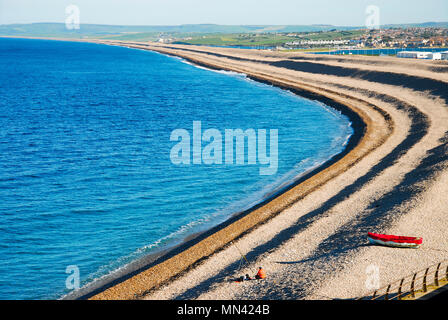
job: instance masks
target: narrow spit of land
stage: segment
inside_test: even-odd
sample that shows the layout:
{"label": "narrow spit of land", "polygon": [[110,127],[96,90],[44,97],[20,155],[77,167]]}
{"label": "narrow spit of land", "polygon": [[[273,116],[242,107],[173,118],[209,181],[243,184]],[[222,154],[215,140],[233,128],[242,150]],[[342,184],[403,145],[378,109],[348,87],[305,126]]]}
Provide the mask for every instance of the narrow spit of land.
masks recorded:
{"label": "narrow spit of land", "polygon": [[[193,63],[211,68],[241,72],[256,80],[272,84],[327,103],[347,113],[358,127],[359,138],[345,154],[270,202],[227,224],[178,254],[93,293],[89,297],[95,299],[335,299],[353,298],[367,294],[372,290],[367,284],[368,266],[379,267],[380,284],[384,285],[412,272],[448,258],[448,196],[448,64],[444,62],[405,60],[389,57],[361,57],[323,56],[295,53],[128,42],[110,41],[97,41],[102,43],[155,51],[183,58]],[[418,250],[387,248],[367,245],[366,235],[368,231],[420,236],[424,238],[424,245]],[[247,273],[254,273],[258,266],[263,266],[269,277],[263,281],[250,281],[238,284],[231,280]],[[240,269],[240,249],[251,263]]]}

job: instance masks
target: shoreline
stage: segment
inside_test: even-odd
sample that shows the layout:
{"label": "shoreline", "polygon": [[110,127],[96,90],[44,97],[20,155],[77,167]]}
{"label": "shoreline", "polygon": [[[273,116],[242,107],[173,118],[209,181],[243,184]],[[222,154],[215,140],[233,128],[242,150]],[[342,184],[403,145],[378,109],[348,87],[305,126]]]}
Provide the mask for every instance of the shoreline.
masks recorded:
{"label": "shoreline", "polygon": [[[231,242],[237,240],[266,222],[277,213],[287,208],[299,199],[289,200],[279,206],[274,204],[274,210],[272,201],[283,202],[282,197],[289,192],[297,192],[296,188],[302,184],[309,183],[310,179],[330,168],[356,148],[366,136],[369,120],[362,117],[362,112],[357,113],[353,107],[317,93],[293,86],[286,85],[273,79],[245,73],[249,78],[255,81],[275,86],[284,90],[288,90],[302,97],[321,102],[348,117],[352,124],[354,132],[351,136],[344,150],[327,161],[286,186],[250,209],[240,213],[236,213],[224,222],[202,233],[193,239],[171,249],[153,262],[114,281],[105,284],[101,287],[78,297],[80,299],[130,299],[142,297],[180,276],[200,263],[205,259],[229,246]],[[161,264],[179,264],[179,261],[174,262],[173,259],[182,260],[181,256],[193,248],[208,246],[205,242],[218,233],[230,233],[225,228],[232,228],[239,229],[233,231],[237,236],[227,236],[220,246],[210,252],[191,258],[195,262],[182,266],[183,270],[172,272],[162,280],[155,280],[156,284],[148,290],[148,285],[142,288],[125,293],[123,289],[119,288],[124,283],[135,280],[134,278],[148,272],[160,275],[159,272],[151,272],[153,268],[160,268]],[[180,55],[173,55],[153,50],[149,50],[184,59],[192,64],[216,70],[223,70],[237,72],[237,70],[227,69]],[[270,211],[269,217],[259,218],[249,226],[239,226],[235,228],[235,224],[254,213],[259,214],[259,211]],[[316,186],[309,187],[309,192],[319,187],[319,182]],[[107,291],[117,291],[113,289],[120,291],[104,296]],[[165,265],[163,269],[171,269]],[[302,193],[301,197],[306,196]]]}
{"label": "shoreline", "polygon": [[[242,270],[238,266],[238,255],[230,248],[210,258],[180,279],[145,297],[151,299],[315,299],[329,298],[349,299],[370,293],[365,288],[366,269],[371,263],[380,267],[383,286],[403,275],[445,259],[448,250],[446,201],[442,195],[447,193],[448,143],[447,85],[446,74],[438,73],[446,64],[371,58],[321,58],[319,62],[308,63],[313,57],[220,50],[203,50],[181,47],[186,51],[196,51],[195,55],[205,59],[224,60],[215,56],[226,54],[226,63],[264,71],[296,81],[306,80],[324,87],[336,88],[338,92],[354,97],[359,97],[388,112],[393,122],[393,129],[386,142],[356,164],[304,198],[258,229],[245,236],[238,244],[254,267],[261,265],[267,268],[270,280],[238,286],[230,284],[227,278],[209,274],[213,272],[236,276],[250,272],[248,267]],[[396,234],[423,236],[425,243],[421,249],[413,251],[396,250],[370,246],[366,242],[367,230]],[[272,68],[253,61],[253,57],[267,62],[276,57],[283,67]],[[250,62],[243,63],[237,62],[241,57]],[[304,68],[296,67],[296,58]],[[229,59],[229,52],[239,59]],[[346,65],[340,69],[341,60]],[[385,65],[388,72],[382,71]]]}
{"label": "shoreline", "polygon": [[[381,285],[395,281],[402,276],[448,258],[448,239],[445,234],[448,227],[446,199],[443,195],[448,194],[448,64],[443,62],[411,61],[388,57],[334,57],[237,49],[94,40],[89,42],[149,50],[182,58],[192,62],[219,69],[243,73],[249,78],[298,93],[323,96],[348,108],[361,117],[366,125],[364,135],[356,146],[342,158],[244,216],[235,216],[235,221],[215,232],[189,241],[192,245],[151,266],[146,266],[90,296],[82,297],[92,299],[215,299],[351,299],[372,293],[365,285],[367,268],[373,264],[381,270]],[[425,242],[419,250],[400,250],[368,245],[366,239],[367,231],[423,237]],[[252,271],[255,267],[260,265],[268,270],[268,280],[234,286],[232,278]],[[250,262],[241,269],[240,254],[231,244],[239,247]],[[293,276],[300,270],[300,277]]]}
{"label": "shoreline", "polygon": [[[296,179],[284,182],[281,186],[269,192],[267,197],[263,198],[260,202],[242,211],[230,213],[224,222],[218,224],[210,228],[188,235],[178,241],[174,244],[162,247],[154,253],[150,253],[135,260],[115,271],[81,287],[78,291],[64,295],[61,299],[89,299],[101,292],[131,278],[136,275],[150,268],[166,261],[191,247],[196,245],[206,238],[232,224],[242,218],[267,205],[273,200],[314,176],[332,165],[341,159],[357,146],[363,138],[367,126],[359,115],[346,106],[330,99],[302,90],[280,85],[276,85],[265,79],[259,79],[245,74],[247,78],[257,82],[273,86],[283,90],[287,90],[298,96],[314,101],[318,101],[331,108],[338,111],[349,119],[354,132],[349,137],[343,151],[332,156],[321,164],[310,168],[301,174]],[[228,71],[221,68],[208,65],[182,57],[166,54],[151,50],[146,50],[176,58],[180,58],[195,66],[203,67],[211,70],[222,71]],[[256,225],[250,229],[244,231],[241,236],[257,227]]]}

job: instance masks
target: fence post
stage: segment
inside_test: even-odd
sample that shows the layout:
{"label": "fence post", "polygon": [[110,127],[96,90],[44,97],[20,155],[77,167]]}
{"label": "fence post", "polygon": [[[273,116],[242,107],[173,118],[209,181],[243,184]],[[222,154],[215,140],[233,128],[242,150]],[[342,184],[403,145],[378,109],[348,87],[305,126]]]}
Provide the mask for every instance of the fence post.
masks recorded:
{"label": "fence post", "polygon": [[411,294],[414,299],[415,297],[415,281],[417,274],[418,273],[415,273],[412,280],[411,285]]}
{"label": "fence post", "polygon": [[387,288],[386,295],[385,296],[385,300],[389,300],[389,293],[391,286],[390,284]]}
{"label": "fence post", "polygon": [[398,300],[401,300],[402,296],[401,298],[402,294],[402,287],[404,280],[404,278],[403,278],[400,283],[398,293]]}
{"label": "fence post", "polygon": [[439,263],[436,270],[435,277],[435,284],[438,288],[439,284],[439,280],[438,278],[439,276],[439,269],[441,265],[441,263]]}
{"label": "fence post", "polygon": [[423,280],[423,290],[426,294],[427,290],[427,276],[429,269],[428,267],[425,272],[425,274]]}
{"label": "fence post", "polygon": [[446,273],[446,279],[448,282],[448,266],[447,264]]}

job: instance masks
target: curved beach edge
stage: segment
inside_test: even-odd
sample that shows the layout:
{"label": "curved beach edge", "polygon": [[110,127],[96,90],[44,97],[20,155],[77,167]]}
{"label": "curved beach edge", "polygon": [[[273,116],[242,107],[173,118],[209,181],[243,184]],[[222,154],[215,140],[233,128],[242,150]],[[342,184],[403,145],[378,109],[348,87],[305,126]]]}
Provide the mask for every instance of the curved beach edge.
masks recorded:
{"label": "curved beach edge", "polygon": [[[110,44],[154,51],[164,54],[180,57],[194,64],[212,69],[232,71],[245,74],[251,79],[281,88],[286,89],[303,97],[319,101],[339,111],[351,120],[354,131],[344,151],[270,197],[260,204],[246,211],[232,217],[225,222],[171,250],[148,264],[143,266],[132,272],[90,290],[88,285],[84,290],[67,295],[64,299],[78,299],[121,300],[142,298],[157,289],[175,280],[202,263],[210,257],[228,247],[233,242],[243,237],[267,222],[298,201],[341,174],[351,167],[372,151],[384,143],[393,131],[393,122],[387,112],[376,106],[361,99],[299,81],[292,82],[273,75],[243,69],[192,55],[185,51],[155,46],[151,47],[138,44],[118,43],[105,43]],[[368,112],[366,108],[358,107],[362,104],[369,107]],[[372,117],[372,112],[376,114],[376,118]]]}

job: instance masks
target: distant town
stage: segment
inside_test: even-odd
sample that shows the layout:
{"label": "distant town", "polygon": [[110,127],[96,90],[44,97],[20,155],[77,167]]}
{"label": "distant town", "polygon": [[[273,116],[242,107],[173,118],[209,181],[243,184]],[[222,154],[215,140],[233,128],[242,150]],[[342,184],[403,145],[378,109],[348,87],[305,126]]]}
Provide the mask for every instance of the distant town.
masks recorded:
{"label": "distant town", "polygon": [[[445,59],[448,48],[448,22],[428,22],[423,23],[404,25],[386,25],[378,29],[368,29],[360,27],[321,25],[287,25],[283,26],[271,25],[248,26],[242,25],[219,25],[209,24],[166,26],[119,26],[83,24],[79,29],[67,29],[65,25],[60,23],[42,23],[7,25],[0,25],[0,36],[87,39],[113,40],[178,44],[232,47],[275,50],[289,50],[318,53],[345,54],[389,55],[426,59]],[[403,51],[409,53],[399,55]]]}
{"label": "distant town", "polygon": [[252,33],[221,35],[197,35],[180,38],[172,34],[160,34],[158,41],[165,43],[174,43],[212,45],[247,46],[270,46],[279,49],[315,49],[331,47],[341,49],[382,48],[408,48],[436,47],[440,48],[448,46],[448,28],[418,28],[394,28],[375,30],[348,30],[342,31],[335,29],[327,31],[287,33]]}
{"label": "distant town", "polygon": [[446,47],[448,44],[448,29],[444,28],[412,28],[404,29],[399,28],[395,29],[373,30],[366,30],[361,34],[350,39],[315,40],[307,39],[311,36],[319,34],[313,33],[308,35],[296,34],[288,34],[287,36],[293,37],[301,39],[285,43],[284,47],[309,47],[307,48],[326,46],[324,45],[343,46],[350,48],[409,48],[432,47]]}

